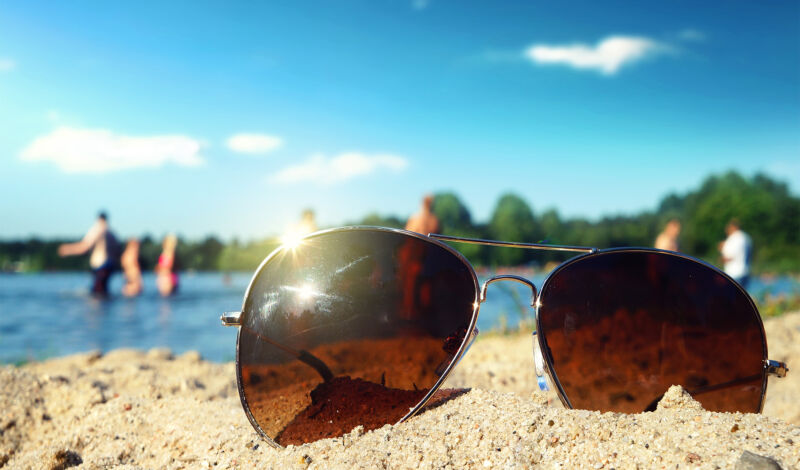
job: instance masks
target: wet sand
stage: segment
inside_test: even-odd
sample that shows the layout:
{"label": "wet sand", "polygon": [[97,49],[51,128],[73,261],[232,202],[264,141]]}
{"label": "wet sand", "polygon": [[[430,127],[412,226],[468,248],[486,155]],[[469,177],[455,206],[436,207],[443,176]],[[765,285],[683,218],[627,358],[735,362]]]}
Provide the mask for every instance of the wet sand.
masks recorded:
{"label": "wet sand", "polygon": [[174,357],[167,350],[116,350],[106,354],[88,353],[58,358],[17,368],[5,366],[0,371],[0,468],[300,468],[582,468],[733,468],[747,450],[746,459],[774,459],[784,470],[800,466],[800,312],[765,321],[771,358],[788,362],[793,369],[785,379],[771,378],[763,414],[709,413],[677,387],[670,390],[656,412],[635,414],[605,413],[563,409],[555,396],[538,392],[532,365],[530,336],[526,334],[485,338],[475,343],[446,385],[452,387],[469,387],[473,390],[396,426],[388,425],[368,433],[358,428],[342,437],[274,450],[255,433],[240,406],[233,364],[208,363],[193,352]]}

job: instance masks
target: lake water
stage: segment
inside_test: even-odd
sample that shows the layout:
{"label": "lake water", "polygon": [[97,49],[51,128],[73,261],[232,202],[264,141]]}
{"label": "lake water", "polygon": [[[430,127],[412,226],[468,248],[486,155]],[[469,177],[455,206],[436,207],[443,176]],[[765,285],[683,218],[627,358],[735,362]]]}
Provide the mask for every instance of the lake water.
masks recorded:
{"label": "lake water", "polygon": [[[167,347],[178,353],[195,349],[212,362],[234,360],[236,329],[220,327],[219,317],[222,312],[240,310],[244,292],[250,279],[251,274],[235,273],[227,278],[220,273],[184,273],[181,278],[181,290],[176,296],[164,299],[157,294],[152,274],[145,274],[145,294],[131,300],[118,295],[107,300],[94,299],[88,294],[89,274],[85,273],[0,274],[0,363],[36,360],[95,349],[106,351],[122,347],[143,349]],[[526,287],[512,283],[498,283],[492,285],[486,302],[481,306],[478,327],[486,331],[505,323],[509,326],[516,326],[522,314],[532,314],[532,310],[526,307],[531,295]],[[755,297],[765,292],[800,292],[800,285],[787,276],[769,280],[754,280],[751,292]],[[121,275],[115,275],[111,283],[111,292],[120,292],[123,280]],[[544,277],[536,276],[532,280],[539,286]]]}

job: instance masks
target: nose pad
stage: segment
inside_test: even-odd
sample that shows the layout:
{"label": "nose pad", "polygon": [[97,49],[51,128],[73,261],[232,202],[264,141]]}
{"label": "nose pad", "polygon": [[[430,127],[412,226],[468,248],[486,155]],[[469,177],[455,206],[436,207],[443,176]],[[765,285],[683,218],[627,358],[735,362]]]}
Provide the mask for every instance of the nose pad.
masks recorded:
{"label": "nose pad", "polygon": [[544,360],[536,330],[532,333],[533,345],[533,351],[535,371],[538,385],[541,391],[548,391],[552,389],[551,376]]}
{"label": "nose pad", "polygon": [[[443,375],[449,365],[453,361],[454,354],[448,354],[448,356],[439,364],[435,370],[435,374],[440,377]],[[463,353],[456,364],[453,365],[453,367],[457,366],[461,359],[465,356],[469,349],[472,345],[477,337],[479,333],[479,329],[475,327],[470,335],[468,339],[467,345]]]}

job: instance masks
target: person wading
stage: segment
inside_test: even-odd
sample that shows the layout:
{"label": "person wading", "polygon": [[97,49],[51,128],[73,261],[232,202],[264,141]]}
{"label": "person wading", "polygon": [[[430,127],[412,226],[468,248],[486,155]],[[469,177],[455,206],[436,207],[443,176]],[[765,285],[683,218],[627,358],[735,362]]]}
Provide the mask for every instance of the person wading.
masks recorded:
{"label": "person wading", "polygon": [[93,277],[91,293],[97,296],[108,296],[108,281],[114,271],[118,269],[118,261],[120,254],[120,245],[108,224],[108,215],[102,210],[98,215],[97,219],[81,241],[59,245],[58,252],[61,257],[83,255],[91,250],[89,262]]}

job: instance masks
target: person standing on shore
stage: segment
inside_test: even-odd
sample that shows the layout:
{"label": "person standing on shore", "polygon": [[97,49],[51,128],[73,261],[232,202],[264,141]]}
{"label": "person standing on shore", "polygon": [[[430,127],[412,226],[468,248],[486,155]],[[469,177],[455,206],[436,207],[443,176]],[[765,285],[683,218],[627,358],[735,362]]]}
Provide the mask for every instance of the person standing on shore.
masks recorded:
{"label": "person standing on shore", "polygon": [[[401,246],[398,252],[399,267],[397,276],[403,286],[402,290],[403,294],[401,318],[411,319],[425,311],[431,303],[430,287],[420,280],[424,269],[425,247],[418,243],[413,243],[409,241]],[[439,221],[432,211],[433,195],[425,195],[419,211],[410,217],[405,226],[406,230],[419,233],[426,236],[430,233],[436,233],[439,229]]]}
{"label": "person standing on shore", "polygon": [[752,251],[752,243],[749,235],[741,230],[739,221],[734,218],[729,221],[725,229],[727,237],[724,241],[719,243],[719,250],[722,256],[724,266],[723,270],[743,287],[746,289],[749,283],[750,275],[750,266]]}
{"label": "person standing on shore", "polygon": [[108,225],[108,217],[105,211],[100,211],[97,219],[81,241],[59,245],[58,254],[63,257],[81,255],[91,251],[89,263],[92,270],[93,280],[91,294],[98,296],[108,296],[108,283],[111,276],[118,267],[119,243]]}
{"label": "person standing on shore", "polygon": [[667,250],[676,252],[679,251],[678,237],[681,230],[681,222],[677,219],[673,218],[668,221],[663,231],[658,236],[655,241],[655,249]]}
{"label": "person standing on shore", "polygon": [[405,227],[406,230],[416,232],[425,235],[438,232],[439,228],[439,221],[435,214],[432,211],[432,207],[434,199],[432,195],[428,194],[423,198],[422,205],[419,212],[411,216],[408,220]]}

